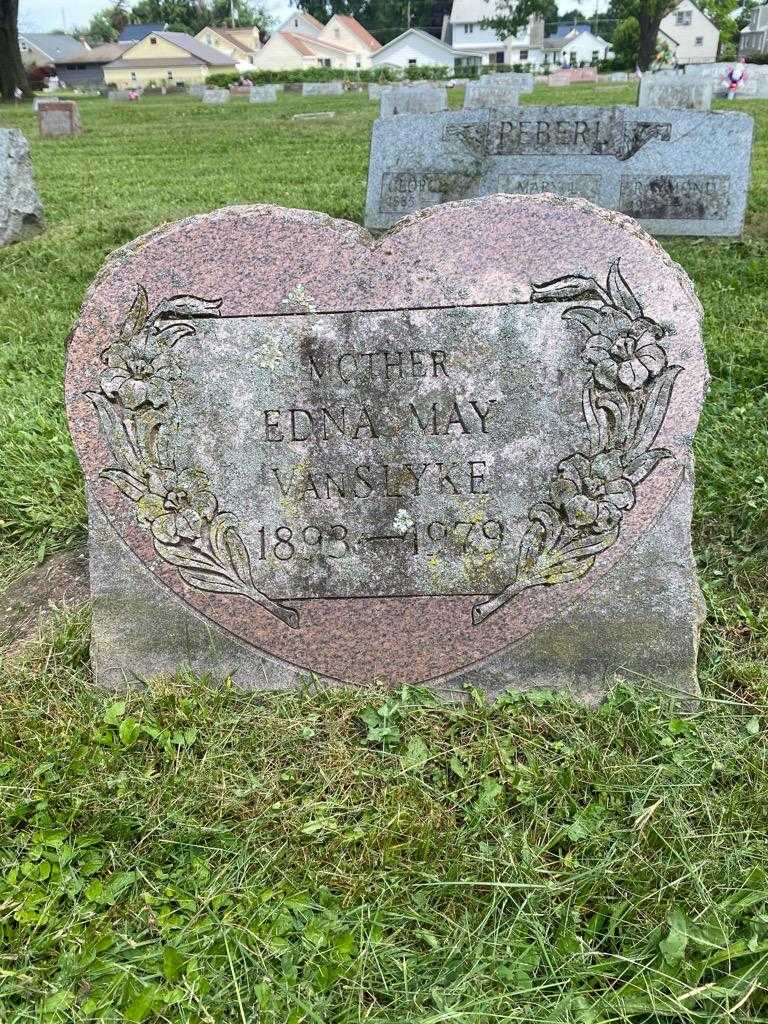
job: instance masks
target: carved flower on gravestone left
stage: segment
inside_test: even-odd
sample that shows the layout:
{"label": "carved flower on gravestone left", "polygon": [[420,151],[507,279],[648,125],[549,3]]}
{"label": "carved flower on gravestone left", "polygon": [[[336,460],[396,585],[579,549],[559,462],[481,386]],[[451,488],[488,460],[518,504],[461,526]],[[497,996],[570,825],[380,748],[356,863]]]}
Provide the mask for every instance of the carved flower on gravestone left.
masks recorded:
{"label": "carved flower on gravestone left", "polygon": [[171,468],[150,468],[147,475],[148,491],[137,501],[137,511],[140,522],[149,526],[154,537],[165,544],[176,544],[183,540],[195,540],[200,537],[204,522],[212,522],[217,510],[217,500],[210,490],[208,477],[201,470],[189,469],[178,471]]}
{"label": "carved flower on gravestone left", "polygon": [[134,410],[145,404],[160,408],[171,400],[173,383],[181,378],[181,369],[173,356],[173,352],[163,335],[144,332],[129,342],[112,344],[103,355],[108,367],[102,374],[100,383],[103,391],[109,398],[118,397],[126,408]]}

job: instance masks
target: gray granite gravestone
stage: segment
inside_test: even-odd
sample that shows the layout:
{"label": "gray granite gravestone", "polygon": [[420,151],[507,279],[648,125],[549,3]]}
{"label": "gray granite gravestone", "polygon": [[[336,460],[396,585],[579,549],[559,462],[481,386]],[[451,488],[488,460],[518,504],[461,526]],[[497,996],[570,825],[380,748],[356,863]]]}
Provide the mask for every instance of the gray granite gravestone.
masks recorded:
{"label": "gray granite gravestone", "polygon": [[684,109],[709,111],[711,107],[713,88],[712,82],[705,80],[682,80],[684,76],[674,80],[646,74],[640,81],[638,100],[638,107],[647,108]]}
{"label": "gray granite gravestone", "polygon": [[338,79],[324,82],[305,82],[301,84],[301,89],[302,95],[341,95],[344,90],[342,81]]}
{"label": "gray granite gravestone", "polygon": [[221,88],[206,88],[201,97],[202,103],[208,105],[218,105],[228,103],[232,97],[229,90]]}
{"label": "gray granite gravestone", "polygon": [[107,100],[114,102],[128,102],[130,98],[130,90],[110,90],[107,94]]}
{"label": "gray granite gravestone", "polygon": [[486,75],[482,75],[476,80],[472,80],[481,86],[492,87],[498,85],[504,88],[512,88],[521,94],[527,94],[532,92],[534,87],[534,75],[531,73],[503,72],[505,73],[494,73]]}
{"label": "gray granite gravestone", "polygon": [[34,185],[32,168],[27,141],[18,129],[0,129],[0,247],[28,239],[44,230],[44,222],[42,205]]}
{"label": "gray granite gravestone", "polygon": [[188,87],[188,93],[192,96],[201,100],[208,87],[203,84],[193,84]]}
{"label": "gray granite gravestone", "polygon": [[[714,95],[723,97],[726,93],[726,76],[733,63],[718,62],[709,64],[690,65],[686,67],[685,76],[686,80],[699,79],[710,81],[713,85]],[[735,93],[735,98],[752,99],[768,99],[768,66],[748,63],[746,67],[746,77],[742,84]]]}
{"label": "gray granite gravestone", "polygon": [[685,235],[738,236],[742,230],[749,177],[753,124],[749,115],[654,109],[555,106],[521,107],[513,111],[450,111],[423,117],[408,115],[377,120],[373,127],[365,219],[366,227],[379,229],[391,226],[405,214],[444,202],[498,192],[533,193],[546,189],[566,197],[581,196],[603,207],[630,214],[656,235]]}
{"label": "gray granite gravestone", "polygon": [[448,105],[446,89],[429,86],[422,87],[414,86],[403,86],[384,90],[381,95],[380,118],[389,118],[407,113],[416,114],[428,114],[446,110]]}
{"label": "gray granite gravestone", "polygon": [[465,90],[463,108],[468,109],[477,109],[488,108],[493,109],[519,105],[520,92],[512,83],[508,85],[494,84],[486,84],[482,81],[469,81]]}
{"label": "gray granite gravestone", "polygon": [[637,224],[580,200],[498,195],[426,210],[377,242],[356,225],[317,214],[268,206],[233,207],[161,227],[113,254],[90,288],[68,349],[66,391],[70,428],[85,474],[89,507],[94,671],[101,685],[116,686],[189,667],[253,687],[292,685],[303,676],[387,686],[416,681],[450,693],[470,684],[494,693],[506,688],[555,687],[593,701],[618,679],[646,680],[685,694],[696,693],[696,647],[703,610],[691,552],[692,442],[707,378],[700,333],[701,309],[687,276]]}
{"label": "gray granite gravestone", "polygon": [[262,86],[253,86],[250,91],[250,103],[272,103],[277,101],[277,89],[275,85],[264,85]]}

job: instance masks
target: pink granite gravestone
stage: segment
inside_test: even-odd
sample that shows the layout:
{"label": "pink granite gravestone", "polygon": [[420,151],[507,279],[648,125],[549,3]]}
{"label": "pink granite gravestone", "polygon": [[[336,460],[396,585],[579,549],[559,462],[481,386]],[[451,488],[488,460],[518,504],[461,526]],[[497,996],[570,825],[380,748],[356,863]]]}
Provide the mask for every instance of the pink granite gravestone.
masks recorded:
{"label": "pink granite gravestone", "polygon": [[76,101],[58,101],[56,102],[39,102],[37,109],[37,114],[40,137],[59,137],[78,134],[83,132]]}
{"label": "pink granite gravestone", "polygon": [[707,381],[700,331],[701,310],[688,277],[634,221],[578,199],[497,195],[436,207],[408,217],[376,241],[356,225],[315,213],[265,206],[227,208],[158,229],[113,254],[93,283],[69,342],[66,388],[70,427],[88,484],[93,600],[92,652],[97,680],[112,687],[189,667],[252,687],[292,685],[302,674],[357,684],[426,683],[447,694],[469,683],[493,691],[546,686],[594,700],[620,677],[695,694],[697,645],[702,606],[691,551],[692,442]]}

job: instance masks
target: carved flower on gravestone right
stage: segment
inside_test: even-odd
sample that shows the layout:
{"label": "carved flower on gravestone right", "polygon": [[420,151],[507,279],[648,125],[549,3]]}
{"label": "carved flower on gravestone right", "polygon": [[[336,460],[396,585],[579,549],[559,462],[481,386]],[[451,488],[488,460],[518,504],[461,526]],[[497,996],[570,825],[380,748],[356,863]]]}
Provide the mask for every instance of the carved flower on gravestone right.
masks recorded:
{"label": "carved flower on gravestone right", "polygon": [[[586,324],[591,336],[584,350],[585,358],[594,365],[594,378],[597,385],[610,390],[621,384],[633,392],[665,369],[667,362],[664,350],[657,342],[664,330],[652,321],[644,317],[633,320],[624,312],[608,306],[598,310],[591,310],[590,324]],[[574,319],[572,310],[570,319]]]}
{"label": "carved flower on gravestone right", "polygon": [[552,483],[550,489],[551,502],[562,511],[569,526],[577,528],[588,527],[595,533],[606,533],[618,529],[621,522],[621,512],[632,508],[636,501],[634,488],[629,480],[625,479],[625,471],[620,450],[611,450],[590,458],[578,452],[562,461],[558,467],[558,475]]}

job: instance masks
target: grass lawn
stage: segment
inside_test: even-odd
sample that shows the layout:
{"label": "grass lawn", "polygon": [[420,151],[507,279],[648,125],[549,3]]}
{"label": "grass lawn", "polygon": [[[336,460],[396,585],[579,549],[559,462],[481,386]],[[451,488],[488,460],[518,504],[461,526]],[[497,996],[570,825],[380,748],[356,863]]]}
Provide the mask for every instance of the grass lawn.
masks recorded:
{"label": "grass lawn", "polygon": [[[756,133],[747,229],[741,242],[665,240],[665,247],[693,278],[703,304],[712,383],[696,447],[695,548],[708,607],[701,659],[703,702],[688,715],[656,693],[619,686],[599,710],[587,710],[546,694],[507,698],[490,707],[474,692],[463,707],[442,707],[421,690],[246,695],[185,677],[118,700],[89,689],[86,612],[61,612],[54,627],[3,670],[0,721],[0,1022],[170,1021],[234,1024],[490,1024],[494,1022],[768,1022],[768,348],[768,103],[732,103],[755,117]],[[65,426],[61,391],[65,341],[87,287],[108,252],[159,223],[227,204],[273,202],[360,220],[364,200],[369,132],[377,109],[362,94],[340,98],[282,96],[277,105],[206,107],[188,98],[145,99],[134,106],[82,99],[83,137],[39,141],[30,107],[0,111],[0,125],[20,127],[28,137],[50,228],[44,236],[0,251],[0,567],[7,583],[46,554],[85,539],[82,481]],[[636,86],[537,87],[531,102],[633,103]],[[290,113],[337,109],[336,121],[295,124]]]}

